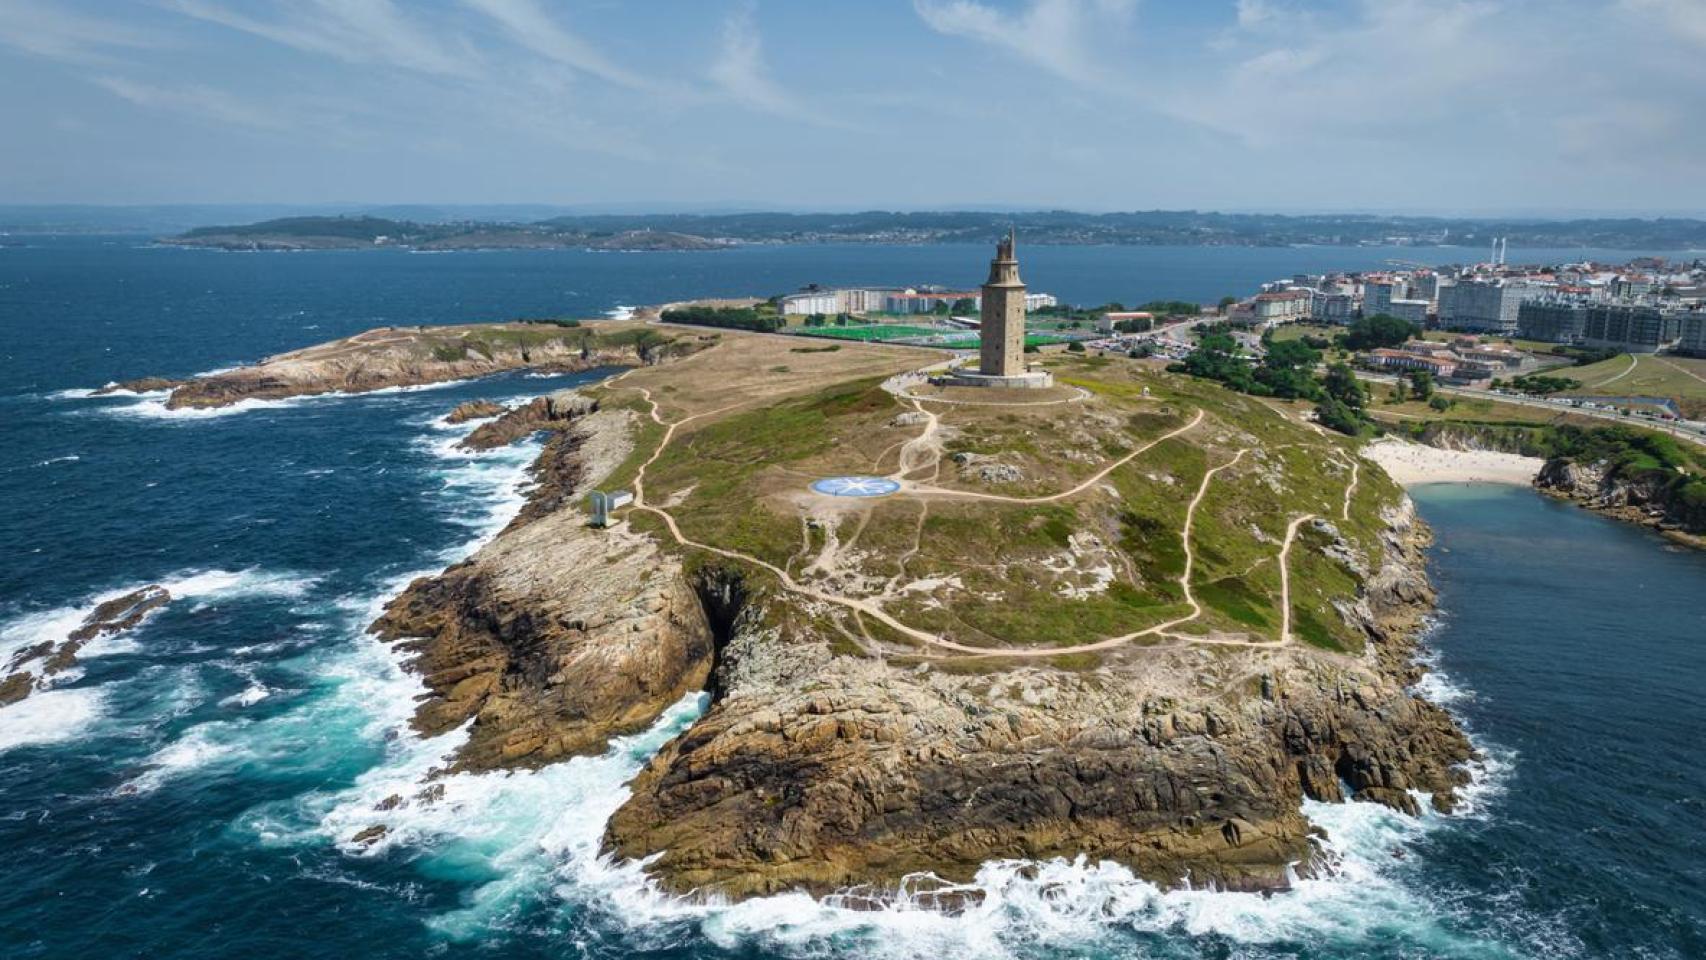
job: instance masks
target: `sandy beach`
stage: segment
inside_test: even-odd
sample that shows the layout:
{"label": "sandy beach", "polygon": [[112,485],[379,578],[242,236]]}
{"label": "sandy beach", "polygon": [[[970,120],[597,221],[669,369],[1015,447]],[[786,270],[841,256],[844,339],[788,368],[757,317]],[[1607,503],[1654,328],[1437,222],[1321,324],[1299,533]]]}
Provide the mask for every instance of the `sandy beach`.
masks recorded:
{"label": "sandy beach", "polygon": [[1395,481],[1404,486],[1432,483],[1501,483],[1529,486],[1544,464],[1543,459],[1501,452],[1448,450],[1386,438],[1372,443],[1364,448],[1363,455],[1381,466]]}

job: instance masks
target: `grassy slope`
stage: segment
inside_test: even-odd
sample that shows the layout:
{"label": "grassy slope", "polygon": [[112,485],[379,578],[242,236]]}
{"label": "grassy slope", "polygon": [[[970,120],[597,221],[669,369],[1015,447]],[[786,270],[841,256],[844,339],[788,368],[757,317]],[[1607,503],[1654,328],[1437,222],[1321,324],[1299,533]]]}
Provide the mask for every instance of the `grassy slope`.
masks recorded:
{"label": "grassy slope", "polygon": [[1706,417],[1706,359],[1647,355],[1634,356],[1634,369],[1630,371],[1631,356],[1625,355],[1587,366],[1560,371],[1562,375],[1581,381],[1583,386],[1566,394],[1586,396],[1659,396],[1673,398],[1690,418]]}
{"label": "grassy slope", "polygon": [[[801,577],[832,535],[842,546],[837,571],[850,592],[870,594],[890,579],[950,585],[904,593],[884,606],[904,622],[982,647],[1072,646],[1138,630],[1188,613],[1176,579],[1184,566],[1179,527],[1205,470],[1249,449],[1238,465],[1218,473],[1196,516],[1194,590],[1207,613],[1187,631],[1246,634],[1259,641],[1276,637],[1281,619],[1276,555],[1290,518],[1308,512],[1331,520],[1373,564],[1380,558],[1378,510],[1400,494],[1372,470],[1364,470],[1349,522],[1340,518],[1349,469],[1335,453],[1347,444],[1287,420],[1262,403],[1209,384],[1155,372],[1123,360],[1056,358],[1060,379],[1091,389],[1093,401],[1028,411],[958,406],[943,413],[949,446],[1019,465],[1027,477],[1019,483],[988,486],[962,477],[945,458],[938,485],[1029,497],[1069,488],[1114,458],[1185,423],[1199,406],[1209,414],[1199,429],[1154,447],[1080,496],[1045,504],[895,497],[804,524],[803,515],[824,506],[804,493],[811,479],[843,473],[888,473],[895,468],[895,446],[918,433],[918,427],[889,425],[908,408],[878,388],[879,379],[856,380],[684,428],[646,475],[650,503],[682,498],[670,511],[692,539],[760,557]],[[1354,597],[1356,583],[1336,562],[1317,557],[1324,535],[1306,531],[1292,555],[1294,615],[1299,636],[1325,647],[1356,649],[1361,641],[1332,607]],[[1096,562],[1106,558],[1117,573],[1111,585],[1077,598],[1065,593],[1084,579],[1049,569],[1070,560],[1075,533]],[[657,431],[648,431],[635,458],[649,457]]]}

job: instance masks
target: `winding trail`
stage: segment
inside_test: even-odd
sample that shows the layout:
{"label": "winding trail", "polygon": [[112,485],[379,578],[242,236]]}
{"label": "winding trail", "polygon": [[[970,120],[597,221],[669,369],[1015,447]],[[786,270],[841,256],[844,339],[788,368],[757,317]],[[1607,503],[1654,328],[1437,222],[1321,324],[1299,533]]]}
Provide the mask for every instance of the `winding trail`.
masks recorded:
{"label": "winding trail", "polygon": [[1636,355],[1630,353],[1629,358],[1629,366],[1621,372],[1607,379],[1599,381],[1590,386],[1599,387],[1607,385],[1622,379],[1635,371],[1638,365],[1638,359]]}
{"label": "winding trail", "polygon": [[[1071,646],[1043,648],[988,648],[963,644],[901,622],[872,600],[846,596],[800,582],[787,570],[755,556],[695,541],[685,535],[670,512],[645,501],[644,475],[668,447],[680,426],[737,407],[739,403],[666,422],[648,388],[636,388],[648,405],[650,419],[665,428],[654,452],[635,470],[633,509],[658,517],[678,544],[761,568],[774,575],[787,591],[852,611],[862,633],[866,630],[857,615],[865,615],[913,641],[968,658],[1042,658],[1115,649],[1142,638],[1162,636],[1194,644],[1255,647],[1282,646],[1293,642],[1288,558],[1299,528],[1315,515],[1298,516],[1289,523],[1277,560],[1280,567],[1282,623],[1277,644],[1176,634],[1169,631],[1201,618],[1204,611],[1192,588],[1197,553],[1192,538],[1197,512],[1217,474],[1239,464],[1251,448],[1240,448],[1229,460],[1205,470],[1187,507],[1179,535],[1184,557],[1183,569],[1177,580],[1189,614],[1129,633]],[[925,486],[903,486],[902,495],[952,496],[1019,504],[1051,503],[1080,494],[1143,453],[1200,425],[1206,413],[1199,408],[1191,421],[1122,456],[1080,484],[1059,493],[1035,497],[1015,497]],[[940,418],[913,400],[914,407],[929,418],[924,430],[903,447],[896,479],[925,465],[915,461],[915,454],[939,453],[935,440]],[[1353,459],[1351,481],[1344,498],[1346,518],[1359,469]],[[926,498],[920,504],[927,510]]]}
{"label": "winding trail", "polygon": [[1342,521],[1349,521],[1353,497],[1358,484],[1360,467],[1360,457],[1353,454],[1350,458],[1351,478],[1344,495],[1343,506],[1341,517]]}
{"label": "winding trail", "polygon": [[973,499],[1018,504],[1035,504],[1055,502],[1075,496],[1094,486],[1115,470],[1161,443],[1179,436],[1196,427],[1205,418],[1204,410],[1198,409],[1194,418],[1187,424],[1171,431],[1147,443],[1116,460],[1073,488],[1053,494],[1034,497],[1019,497],[968,490],[951,489],[921,485],[909,485],[902,492],[916,495]]}
{"label": "winding trail", "polygon": [[1279,645],[1291,644],[1293,638],[1291,630],[1292,618],[1288,556],[1296,538],[1299,526],[1315,517],[1311,515],[1303,515],[1292,520],[1288,526],[1278,558],[1278,564],[1281,581],[1281,600],[1282,622],[1279,634]]}

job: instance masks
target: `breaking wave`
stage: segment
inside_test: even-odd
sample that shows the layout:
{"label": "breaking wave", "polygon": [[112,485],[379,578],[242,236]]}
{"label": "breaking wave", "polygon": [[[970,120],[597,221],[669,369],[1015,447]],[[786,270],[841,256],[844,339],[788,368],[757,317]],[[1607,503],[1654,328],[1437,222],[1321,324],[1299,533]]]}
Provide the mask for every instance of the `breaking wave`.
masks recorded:
{"label": "breaking wave", "polygon": [[58,743],[80,739],[88,734],[102,714],[104,695],[98,688],[81,689],[51,689],[36,692],[18,702],[0,709],[0,753],[18,747]]}

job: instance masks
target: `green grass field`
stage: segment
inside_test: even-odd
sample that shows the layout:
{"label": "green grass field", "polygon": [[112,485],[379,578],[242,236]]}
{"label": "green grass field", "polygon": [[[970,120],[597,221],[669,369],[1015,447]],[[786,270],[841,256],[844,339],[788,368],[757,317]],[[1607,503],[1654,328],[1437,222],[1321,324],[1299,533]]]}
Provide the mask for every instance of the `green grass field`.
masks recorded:
{"label": "green grass field", "polygon": [[[800,336],[866,342],[883,342],[961,350],[978,348],[980,336],[975,332],[901,324],[877,324],[856,326],[803,328],[793,331]],[[1026,345],[1037,346],[1064,343],[1080,337],[1041,332],[1027,335]]]}
{"label": "green grass field", "polygon": [[1326,325],[1307,323],[1289,323],[1275,328],[1273,338],[1278,341],[1300,340],[1307,336],[1316,336],[1331,340],[1334,336],[1345,333],[1346,327],[1334,325]]}
{"label": "green grass field", "polygon": [[1706,359],[1647,355],[1623,355],[1599,363],[1563,370],[1559,374],[1581,381],[1582,387],[1564,393],[1577,396],[1659,396],[1674,399],[1685,415],[1694,420],[1706,416]]}

